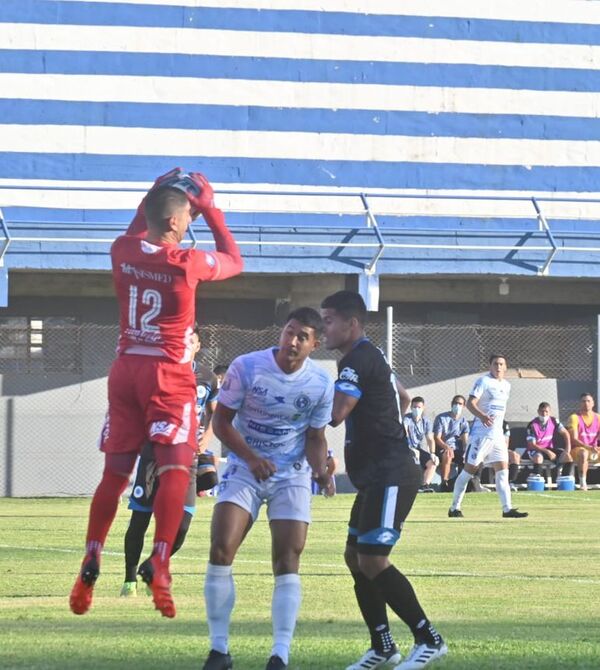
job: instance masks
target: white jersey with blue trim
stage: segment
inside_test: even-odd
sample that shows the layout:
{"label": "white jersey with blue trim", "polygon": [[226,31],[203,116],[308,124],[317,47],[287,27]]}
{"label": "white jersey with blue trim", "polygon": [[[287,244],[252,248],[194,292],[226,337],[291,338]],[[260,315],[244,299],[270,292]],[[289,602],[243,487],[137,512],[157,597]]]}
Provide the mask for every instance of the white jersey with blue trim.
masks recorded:
{"label": "white jersey with blue trim", "polygon": [[479,418],[474,419],[471,431],[471,437],[491,437],[503,442],[503,424],[510,392],[510,383],[504,379],[500,380],[488,373],[477,379],[469,395],[477,399],[478,408],[487,415],[495,417],[491,427],[485,427]]}
{"label": "white jersey with blue trim", "polygon": [[[237,411],[233,424],[243,437],[250,448],[261,457],[271,460],[278,469],[271,479],[282,479],[309,469],[305,456],[306,431],[310,428],[322,428],[331,421],[334,390],[333,381],[328,374],[308,358],[297,372],[288,374],[281,370],[275,359],[276,347],[249,353],[236,358],[229,367],[218,397],[219,403]],[[228,456],[228,463],[246,465],[243,460],[231,451]]]}

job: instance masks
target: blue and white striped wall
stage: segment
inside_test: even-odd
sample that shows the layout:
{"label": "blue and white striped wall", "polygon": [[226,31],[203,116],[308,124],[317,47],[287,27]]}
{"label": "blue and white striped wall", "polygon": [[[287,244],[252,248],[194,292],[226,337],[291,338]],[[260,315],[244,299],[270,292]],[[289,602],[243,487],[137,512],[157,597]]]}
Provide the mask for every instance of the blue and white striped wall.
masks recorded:
{"label": "blue and white striped wall", "polygon": [[[249,272],[361,272],[377,252],[378,240],[366,224],[360,193],[365,193],[387,244],[376,268],[381,273],[537,273],[544,265],[553,244],[558,250],[546,272],[561,276],[600,276],[600,3],[575,0],[476,2],[469,0],[91,0],[1,0],[0,5],[0,206],[13,239],[3,260],[6,268],[107,268],[107,244],[126,223],[144,190],[156,175],[178,165],[206,173],[222,194],[220,202],[243,243]],[[530,198],[536,197],[553,233],[542,230]],[[201,243],[208,238],[197,225]]]}

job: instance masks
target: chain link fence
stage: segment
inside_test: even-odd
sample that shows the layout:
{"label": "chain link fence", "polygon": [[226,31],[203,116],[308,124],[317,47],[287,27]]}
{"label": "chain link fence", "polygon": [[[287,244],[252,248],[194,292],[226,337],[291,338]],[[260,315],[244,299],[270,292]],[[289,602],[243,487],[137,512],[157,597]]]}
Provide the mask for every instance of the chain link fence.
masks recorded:
{"label": "chain link fence", "polygon": [[[0,320],[0,415],[0,495],[76,495],[92,493],[101,472],[102,459],[95,447],[105,412],[107,371],[114,357],[118,327],[76,323],[74,319],[32,319],[14,318]],[[552,403],[554,412],[565,419],[576,408],[579,393],[596,389],[595,371],[597,334],[593,326],[511,326],[394,324],[392,331],[393,364],[400,380],[412,395],[422,395],[426,401],[426,412],[430,417],[449,408],[451,398],[456,394],[468,395],[474,379],[488,368],[490,353],[502,353],[509,361],[509,379],[512,389],[507,418],[517,424],[524,424],[534,416],[539,403],[543,400]],[[221,325],[207,325],[202,327],[202,349],[199,360],[212,367],[228,363],[240,354],[277,344],[281,327],[273,325],[256,331]],[[367,333],[374,343],[386,350],[386,323],[376,322],[368,325]],[[323,347],[313,356],[332,372],[335,365],[335,355]],[[336,451],[341,449],[342,439],[335,439]]]}

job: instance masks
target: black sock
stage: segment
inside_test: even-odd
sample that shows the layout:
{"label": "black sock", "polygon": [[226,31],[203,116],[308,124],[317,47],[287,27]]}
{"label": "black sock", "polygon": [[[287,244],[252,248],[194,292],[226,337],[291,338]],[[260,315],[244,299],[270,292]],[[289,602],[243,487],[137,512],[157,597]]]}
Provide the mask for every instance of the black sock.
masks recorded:
{"label": "black sock", "polygon": [[417,643],[425,642],[433,645],[437,644],[435,636],[436,634],[419,603],[413,588],[408,580],[395,566],[391,565],[376,576],[374,580],[390,608],[409,626]]}
{"label": "black sock", "polygon": [[533,465],[533,473],[536,475],[542,475],[542,465],[537,463]]}
{"label": "black sock", "polygon": [[151,513],[137,511],[133,511],[128,528],[126,532],[124,541],[125,559],[125,581],[129,582],[133,582],[137,580],[136,573],[144,542],[144,536],[150,522],[151,517]]}
{"label": "black sock", "polygon": [[566,473],[566,476],[573,476],[574,474],[574,464],[575,463],[572,462],[563,464],[563,473]]}
{"label": "black sock", "polygon": [[355,594],[361,613],[370,633],[371,641],[371,648],[378,652],[389,652],[394,646],[394,641],[390,632],[386,609],[386,603],[376,585],[363,574],[352,572]]}
{"label": "black sock", "polygon": [[417,625],[417,629],[413,633],[415,637],[415,642],[418,644],[427,644],[431,646],[437,646],[441,644],[442,640],[440,635],[430,622],[426,618]]}
{"label": "black sock", "polygon": [[519,468],[518,464],[514,463],[510,463],[509,466],[509,481],[510,483],[514,483],[517,477],[518,476]]}
{"label": "black sock", "polygon": [[180,549],[183,544],[191,523],[193,517],[191,513],[185,511],[175,540],[171,552],[171,557]]}

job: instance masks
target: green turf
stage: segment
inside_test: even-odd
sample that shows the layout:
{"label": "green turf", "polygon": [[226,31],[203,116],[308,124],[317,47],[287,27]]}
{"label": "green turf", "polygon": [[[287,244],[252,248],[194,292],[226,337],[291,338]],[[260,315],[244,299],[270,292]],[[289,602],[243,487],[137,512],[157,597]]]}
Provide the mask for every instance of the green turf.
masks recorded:
{"label": "green turf", "polygon": [[[600,491],[515,494],[515,504],[531,513],[526,520],[502,520],[496,495],[469,494],[464,505],[465,519],[447,519],[448,494],[420,495],[404,530],[402,540],[392,555],[395,564],[411,578],[422,604],[449,644],[449,656],[432,667],[443,669],[600,668]],[[108,542],[92,611],[81,618],[68,612],[67,597],[79,565],[89,499],[0,500],[0,668],[59,670],[119,668],[134,670],[201,668],[208,646],[202,590],[207,556],[209,522],[213,499],[200,499],[198,512],[185,545],[172,564],[178,616],[173,620],[161,619],[143,592],[134,599],[118,598],[122,579],[121,539],[129,516],[123,504]],[[291,670],[341,670],[360,656],[367,646],[367,637],[355,603],[351,580],[342,562],[346,522],[353,496],[314,499],[314,520],[302,564],[304,598],[292,651]],[[262,516],[239,553],[235,566],[237,597],[231,631],[231,646],[236,670],[263,670],[270,650],[270,600],[272,584],[268,528]],[[391,614],[392,628],[403,653],[411,646],[407,629]]]}

